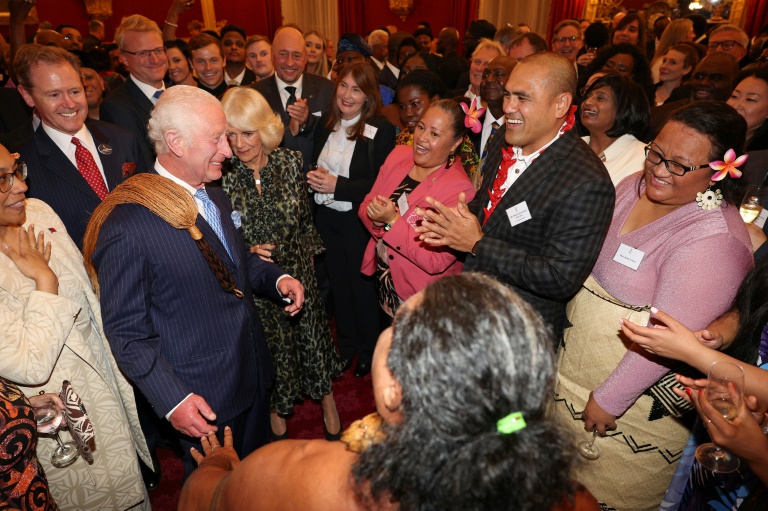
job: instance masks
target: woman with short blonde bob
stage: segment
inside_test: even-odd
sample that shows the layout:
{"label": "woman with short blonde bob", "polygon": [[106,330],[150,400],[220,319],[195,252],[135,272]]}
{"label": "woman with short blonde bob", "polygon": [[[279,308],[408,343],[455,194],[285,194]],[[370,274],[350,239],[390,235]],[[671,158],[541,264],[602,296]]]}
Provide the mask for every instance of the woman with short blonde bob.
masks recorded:
{"label": "woman with short blonde bob", "polygon": [[337,439],[341,424],[332,394],[331,379],[340,373],[341,365],[333,344],[313,271],[312,258],[323,251],[322,241],[314,228],[302,172],[303,161],[300,152],[278,147],[284,132],[283,123],[260,94],[250,87],[232,88],[223,96],[222,105],[228,121],[228,139],[233,152],[232,168],[222,176],[222,186],[229,197],[236,217],[235,223],[241,223],[244,238],[251,252],[276,263],[305,285],[304,313],[291,319],[283,312],[283,305],[264,298],[255,298],[275,366],[276,379],[271,396],[271,425],[274,439],[288,438],[285,417],[293,414],[293,402],[306,396],[321,401],[327,439]]}

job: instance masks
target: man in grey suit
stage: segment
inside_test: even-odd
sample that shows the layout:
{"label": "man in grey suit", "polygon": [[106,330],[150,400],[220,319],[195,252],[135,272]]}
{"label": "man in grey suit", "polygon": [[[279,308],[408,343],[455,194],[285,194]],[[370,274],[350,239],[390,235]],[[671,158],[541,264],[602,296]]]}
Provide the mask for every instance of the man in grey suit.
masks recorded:
{"label": "man in grey suit", "polygon": [[326,78],[304,72],[307,60],[305,42],[300,32],[292,27],[284,27],[277,30],[272,47],[272,56],[275,72],[271,77],[257,82],[252,85],[266,99],[273,111],[279,114],[286,128],[281,146],[300,151],[304,160],[304,169],[308,170],[312,158],[314,138],[322,117],[329,113],[331,102],[335,90],[332,82]]}
{"label": "man in grey suit", "polygon": [[576,72],[567,59],[552,53],[538,53],[525,58],[514,68],[505,86],[504,105],[505,127],[498,131],[489,148],[482,185],[473,201],[468,204],[460,195],[458,206],[449,209],[428,198],[435,210],[421,211],[424,221],[418,230],[427,244],[447,246],[467,254],[464,270],[488,273],[513,288],[535,308],[552,330],[555,342],[561,337],[565,322],[565,304],[579,289],[591,271],[600,251],[612,217],[615,195],[608,173],[600,160],[572,129],[572,99],[575,94]]}
{"label": "man in grey suit", "polygon": [[115,34],[115,39],[120,51],[120,58],[131,74],[125,82],[106,97],[100,108],[100,120],[115,124],[132,132],[140,142],[143,152],[146,165],[150,167],[155,158],[154,150],[147,136],[147,124],[152,109],[165,89],[164,78],[168,65],[163,45],[162,33],[155,22],[138,14],[123,18]]}

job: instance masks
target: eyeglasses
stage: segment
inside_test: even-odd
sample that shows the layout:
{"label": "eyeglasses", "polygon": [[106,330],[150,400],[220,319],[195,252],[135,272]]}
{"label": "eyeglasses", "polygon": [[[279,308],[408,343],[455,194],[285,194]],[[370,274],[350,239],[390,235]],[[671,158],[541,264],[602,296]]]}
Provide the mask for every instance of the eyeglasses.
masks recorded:
{"label": "eyeglasses", "polygon": [[553,38],[553,43],[560,44],[566,44],[564,43],[569,42],[572,44],[582,39],[581,37],[577,36],[572,36],[568,37],[559,37]]}
{"label": "eyeglasses", "polygon": [[64,36],[64,39],[68,41],[71,40],[75,40],[79,42],[83,42],[83,37],[81,36],[77,36],[70,34]]}
{"label": "eyeglasses", "polygon": [[728,51],[732,49],[736,45],[737,45],[743,48],[743,45],[736,41],[732,40],[726,40],[728,41],[712,42],[708,43],[708,49],[712,51],[717,50],[718,46],[722,46],[723,50]]}
{"label": "eyeglasses", "polygon": [[650,145],[645,147],[645,156],[646,160],[655,166],[663,163],[667,171],[674,175],[681,177],[685,175],[685,173],[704,168],[709,168],[708,164],[696,166],[687,166],[677,162],[663,158],[658,152],[650,148]]}
{"label": "eyeglasses", "polygon": [[130,54],[146,60],[152,55],[159,58],[165,53],[164,47],[158,47],[151,50],[142,50],[133,52],[126,50],[121,50],[121,52]]}
{"label": "eyeglasses", "polygon": [[19,160],[16,164],[12,173],[0,174],[0,193],[7,193],[13,186],[14,182],[14,178],[24,182],[27,177],[27,167],[25,163]]}
{"label": "eyeglasses", "polygon": [[768,63],[768,56],[760,56],[756,59],[756,63],[761,64],[765,64],[767,61]]}

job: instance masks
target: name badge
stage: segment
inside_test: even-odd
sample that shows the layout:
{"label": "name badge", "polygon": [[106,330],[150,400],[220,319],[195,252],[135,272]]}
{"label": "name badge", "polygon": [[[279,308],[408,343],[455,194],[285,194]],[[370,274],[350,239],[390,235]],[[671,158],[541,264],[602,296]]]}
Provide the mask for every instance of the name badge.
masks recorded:
{"label": "name badge", "polygon": [[312,115],[316,117],[321,117],[322,115],[322,111],[316,111],[318,112],[313,112]]}
{"label": "name badge", "polygon": [[365,137],[373,140],[377,132],[378,128],[375,127],[368,124],[366,124],[364,128],[364,135]]}
{"label": "name badge", "polygon": [[532,218],[531,214],[525,201],[524,201],[506,210],[511,226],[515,226],[528,220]]}
{"label": "name badge", "polygon": [[762,229],[764,227],[765,223],[768,218],[768,211],[764,208],[763,208],[758,216],[753,223],[758,227]]}
{"label": "name badge", "polygon": [[407,198],[407,194],[403,193],[398,199],[397,201],[397,205],[399,209],[399,213],[402,218],[408,210],[409,206]]}
{"label": "name badge", "polygon": [[636,271],[638,268],[644,256],[644,252],[622,243],[619,247],[613,259],[616,262]]}

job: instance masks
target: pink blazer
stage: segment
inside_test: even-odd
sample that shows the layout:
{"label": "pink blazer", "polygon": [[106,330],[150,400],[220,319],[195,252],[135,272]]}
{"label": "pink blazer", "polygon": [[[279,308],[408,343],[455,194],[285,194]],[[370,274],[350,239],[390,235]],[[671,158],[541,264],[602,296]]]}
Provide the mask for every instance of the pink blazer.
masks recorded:
{"label": "pink blazer", "polygon": [[430,208],[425,198],[430,196],[448,207],[456,206],[459,193],[464,192],[468,203],[474,197],[475,191],[458,158],[450,169],[441,168],[434,172],[408,195],[408,209],[389,231],[374,227],[366,212],[366,208],[373,198],[379,195],[389,197],[414,166],[412,146],[401,145],[396,147],[387,158],[372,189],[359,207],[358,215],[371,235],[363,260],[361,271],[367,275],[374,275],[376,268],[376,243],[382,238],[388,249],[389,264],[395,288],[399,296],[404,300],[417,293],[433,281],[444,276],[460,273],[464,264],[457,260],[457,253],[446,247],[433,247],[420,241],[414,228],[420,220],[415,211],[415,207]]}

